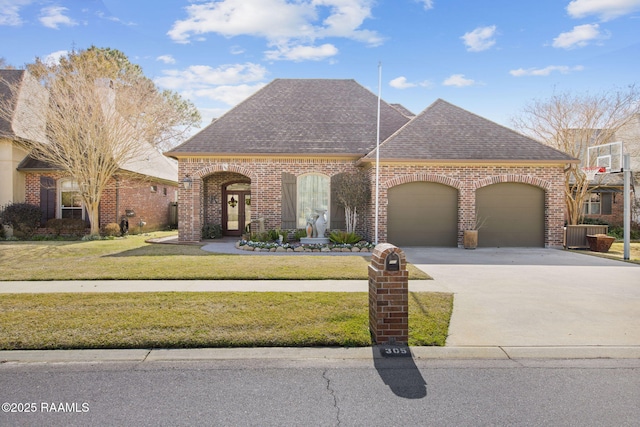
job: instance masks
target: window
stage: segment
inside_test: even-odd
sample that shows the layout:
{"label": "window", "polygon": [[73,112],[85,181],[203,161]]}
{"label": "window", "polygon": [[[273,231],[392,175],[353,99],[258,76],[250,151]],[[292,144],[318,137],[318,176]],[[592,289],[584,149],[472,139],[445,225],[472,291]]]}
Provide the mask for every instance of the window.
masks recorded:
{"label": "window", "polygon": [[584,208],[583,211],[584,215],[599,215],[601,206],[600,195],[599,193],[591,193],[588,194],[584,204]]}
{"label": "window", "polygon": [[59,205],[58,217],[61,218],[84,219],[84,209],[78,185],[74,180],[63,180],[59,182]]}
{"label": "window", "polygon": [[157,185],[151,185],[150,190],[152,193],[156,193],[157,191]]}
{"label": "window", "polygon": [[584,204],[583,213],[585,215],[612,215],[612,209],[613,195],[609,191],[604,193],[591,193],[587,195],[587,198]]}
{"label": "window", "polygon": [[306,226],[308,219],[312,217],[316,212],[316,210],[322,210],[326,211],[325,218],[329,224],[330,190],[330,179],[326,176],[318,174],[307,174],[298,177],[297,186],[297,228],[303,228]]}

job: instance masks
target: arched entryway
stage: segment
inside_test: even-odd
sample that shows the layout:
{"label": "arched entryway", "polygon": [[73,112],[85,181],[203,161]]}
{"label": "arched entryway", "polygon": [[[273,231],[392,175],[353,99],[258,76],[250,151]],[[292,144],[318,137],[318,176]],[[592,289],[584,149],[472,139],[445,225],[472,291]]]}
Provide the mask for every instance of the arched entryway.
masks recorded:
{"label": "arched entryway", "polygon": [[222,220],[223,234],[230,236],[238,236],[242,235],[244,231],[249,229],[251,221],[251,184],[244,182],[229,183],[223,187],[223,199]]}

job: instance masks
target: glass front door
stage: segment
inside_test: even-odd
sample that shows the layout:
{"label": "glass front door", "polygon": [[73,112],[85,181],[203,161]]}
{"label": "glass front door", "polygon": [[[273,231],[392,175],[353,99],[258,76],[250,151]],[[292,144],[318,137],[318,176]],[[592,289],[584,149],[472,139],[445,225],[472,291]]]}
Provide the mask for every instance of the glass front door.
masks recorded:
{"label": "glass front door", "polygon": [[251,201],[250,184],[240,183],[229,185],[225,188],[223,214],[224,234],[232,236],[240,236],[251,222]]}

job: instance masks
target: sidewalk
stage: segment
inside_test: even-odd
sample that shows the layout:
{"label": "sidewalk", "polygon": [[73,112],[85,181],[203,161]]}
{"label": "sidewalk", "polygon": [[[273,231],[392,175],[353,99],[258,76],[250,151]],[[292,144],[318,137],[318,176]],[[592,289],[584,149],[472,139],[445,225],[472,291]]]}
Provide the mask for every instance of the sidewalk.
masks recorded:
{"label": "sidewalk", "polygon": [[[203,361],[242,360],[253,359],[284,360],[303,360],[320,359],[330,361],[353,360],[370,360],[382,358],[379,347],[341,348],[208,348],[186,349],[131,349],[83,350],[26,350],[0,351],[0,363],[75,363],[120,362],[147,363],[158,362]],[[497,360],[541,359],[640,359],[640,346],[594,346],[572,347],[503,347],[497,346],[475,347],[410,347],[411,355],[414,360],[469,360],[474,359]]]}

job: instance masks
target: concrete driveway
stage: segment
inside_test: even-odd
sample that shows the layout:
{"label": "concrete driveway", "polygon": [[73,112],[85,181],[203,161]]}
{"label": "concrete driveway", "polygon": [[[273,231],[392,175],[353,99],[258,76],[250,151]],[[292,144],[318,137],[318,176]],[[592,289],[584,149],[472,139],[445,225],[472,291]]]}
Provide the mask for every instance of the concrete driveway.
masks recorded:
{"label": "concrete driveway", "polygon": [[434,278],[428,290],[455,293],[454,308],[447,346],[640,346],[640,266],[557,249],[501,248],[480,248],[473,250],[454,248],[403,248],[408,261],[429,274]]}

